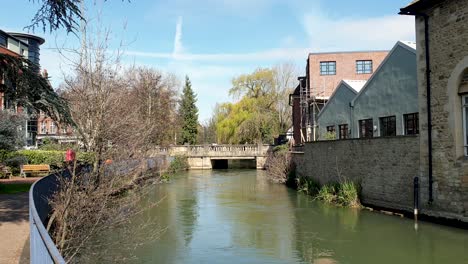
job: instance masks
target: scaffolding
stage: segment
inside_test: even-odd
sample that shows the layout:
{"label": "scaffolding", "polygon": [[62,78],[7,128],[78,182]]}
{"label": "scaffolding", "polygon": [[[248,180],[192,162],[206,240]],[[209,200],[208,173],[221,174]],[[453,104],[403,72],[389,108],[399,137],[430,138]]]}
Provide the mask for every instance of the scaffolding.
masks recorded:
{"label": "scaffolding", "polygon": [[316,141],[318,137],[318,133],[317,116],[320,111],[326,103],[328,101],[328,97],[326,95],[326,88],[325,81],[322,81],[322,84],[318,86],[309,86],[309,82],[307,82],[306,77],[299,77],[300,85],[300,95],[301,131],[301,141],[304,142]]}

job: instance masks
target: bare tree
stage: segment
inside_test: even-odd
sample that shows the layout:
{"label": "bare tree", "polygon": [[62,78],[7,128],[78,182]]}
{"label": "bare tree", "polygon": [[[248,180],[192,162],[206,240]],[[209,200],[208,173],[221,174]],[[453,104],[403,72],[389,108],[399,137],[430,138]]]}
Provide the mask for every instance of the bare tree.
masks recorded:
{"label": "bare tree", "polygon": [[293,93],[294,89],[298,82],[297,78],[299,73],[297,65],[290,62],[279,64],[274,67],[275,74],[275,78],[277,101],[277,109],[280,122],[280,131],[286,132],[292,125],[292,110],[289,104],[289,95]]}
{"label": "bare tree", "polygon": [[[102,252],[108,250],[117,244],[121,247],[126,244],[129,250],[144,242],[156,237],[162,232],[163,228],[151,226],[156,223],[152,218],[135,226],[135,217],[155,205],[151,203],[141,206],[144,201],[146,186],[151,183],[160,181],[161,173],[167,166],[156,160],[157,166],[151,166],[146,157],[152,146],[170,141],[175,122],[178,83],[173,75],[165,74],[149,68],[124,68],[121,63],[122,52],[118,51],[112,53],[109,48],[109,30],[91,30],[86,23],[83,29],[82,49],[74,50],[68,57],[73,67],[73,73],[67,76],[61,88],[63,95],[69,102],[72,116],[76,126],[76,130],[86,150],[95,154],[95,162],[92,170],[77,171],[76,167],[70,168],[71,176],[62,178],[59,190],[50,201],[53,211],[48,226],[54,241],[68,262],[89,262],[88,256],[103,256]],[[115,251],[110,262],[125,261],[128,255]],[[123,235],[118,239],[103,239],[114,231]],[[133,232],[142,232],[141,239]]]}
{"label": "bare tree", "polygon": [[[148,189],[143,185],[132,185],[132,191],[123,191],[124,183],[134,179],[151,179],[159,182],[158,167],[148,168],[139,163],[130,164],[125,163],[111,165],[106,167],[106,177],[101,177],[99,181],[95,180],[96,174],[88,172],[84,169],[77,168],[76,164],[70,169],[69,174],[59,177],[60,188],[49,201],[53,211],[47,226],[52,238],[65,260],[72,263],[86,263],[100,259],[109,262],[124,262],[128,259],[134,257],[132,253],[137,246],[154,240],[164,231],[164,227],[160,227],[157,220],[153,217],[145,217],[145,212],[158,204],[158,201],[151,202],[145,199]],[[113,254],[105,254],[112,249]],[[113,238],[118,234],[118,239]]]}
{"label": "bare tree", "polygon": [[130,70],[124,75],[127,82],[130,96],[127,98],[128,104],[135,108],[137,115],[134,121],[134,128],[140,128],[140,132],[139,136],[143,144],[140,149],[151,147],[158,145],[167,145],[172,143],[172,138],[177,127],[177,99],[179,82],[173,74],[166,74],[150,68],[138,67]]}

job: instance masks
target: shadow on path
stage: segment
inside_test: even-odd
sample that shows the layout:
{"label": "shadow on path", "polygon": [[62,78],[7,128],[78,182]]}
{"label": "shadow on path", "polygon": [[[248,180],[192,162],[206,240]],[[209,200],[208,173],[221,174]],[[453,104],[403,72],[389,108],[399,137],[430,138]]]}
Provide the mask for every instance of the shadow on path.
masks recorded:
{"label": "shadow on path", "polygon": [[12,194],[0,194],[0,226],[6,222],[19,222],[28,221],[28,192],[24,193]]}

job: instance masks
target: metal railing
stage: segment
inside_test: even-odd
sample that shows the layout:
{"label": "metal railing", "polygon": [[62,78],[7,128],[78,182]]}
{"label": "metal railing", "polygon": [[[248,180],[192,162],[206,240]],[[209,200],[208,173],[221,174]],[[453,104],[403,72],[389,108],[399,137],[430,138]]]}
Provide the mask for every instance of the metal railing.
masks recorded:
{"label": "metal railing", "polygon": [[164,147],[158,147],[154,149],[154,154],[179,154],[191,156],[197,156],[201,155],[206,156],[217,156],[221,155],[223,156],[227,155],[228,156],[236,155],[245,156],[243,155],[252,156],[261,156],[265,155],[272,146],[266,145],[186,145],[178,145],[180,146]]}
{"label": "metal railing", "polygon": [[58,174],[52,174],[39,180],[33,184],[29,192],[29,209],[30,231],[30,263],[58,263],[62,264],[66,263],[46,230],[45,225],[51,210],[48,200],[58,188]]}

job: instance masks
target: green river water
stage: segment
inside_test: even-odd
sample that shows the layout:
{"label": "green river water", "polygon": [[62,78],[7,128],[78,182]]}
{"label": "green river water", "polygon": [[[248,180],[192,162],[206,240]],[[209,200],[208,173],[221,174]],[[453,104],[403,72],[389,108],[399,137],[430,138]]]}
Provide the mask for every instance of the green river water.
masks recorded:
{"label": "green river water", "polygon": [[192,171],[178,175],[169,183],[155,186],[150,192],[149,201],[159,201],[158,206],[152,208],[150,213],[165,230],[159,238],[136,248],[136,263],[313,263],[317,264],[348,263],[468,263],[468,231],[419,221],[417,230],[413,220],[362,210],[335,207],[314,201],[308,195],[300,194],[282,185],[268,183],[264,171],[246,170],[227,170],[225,171]]}

